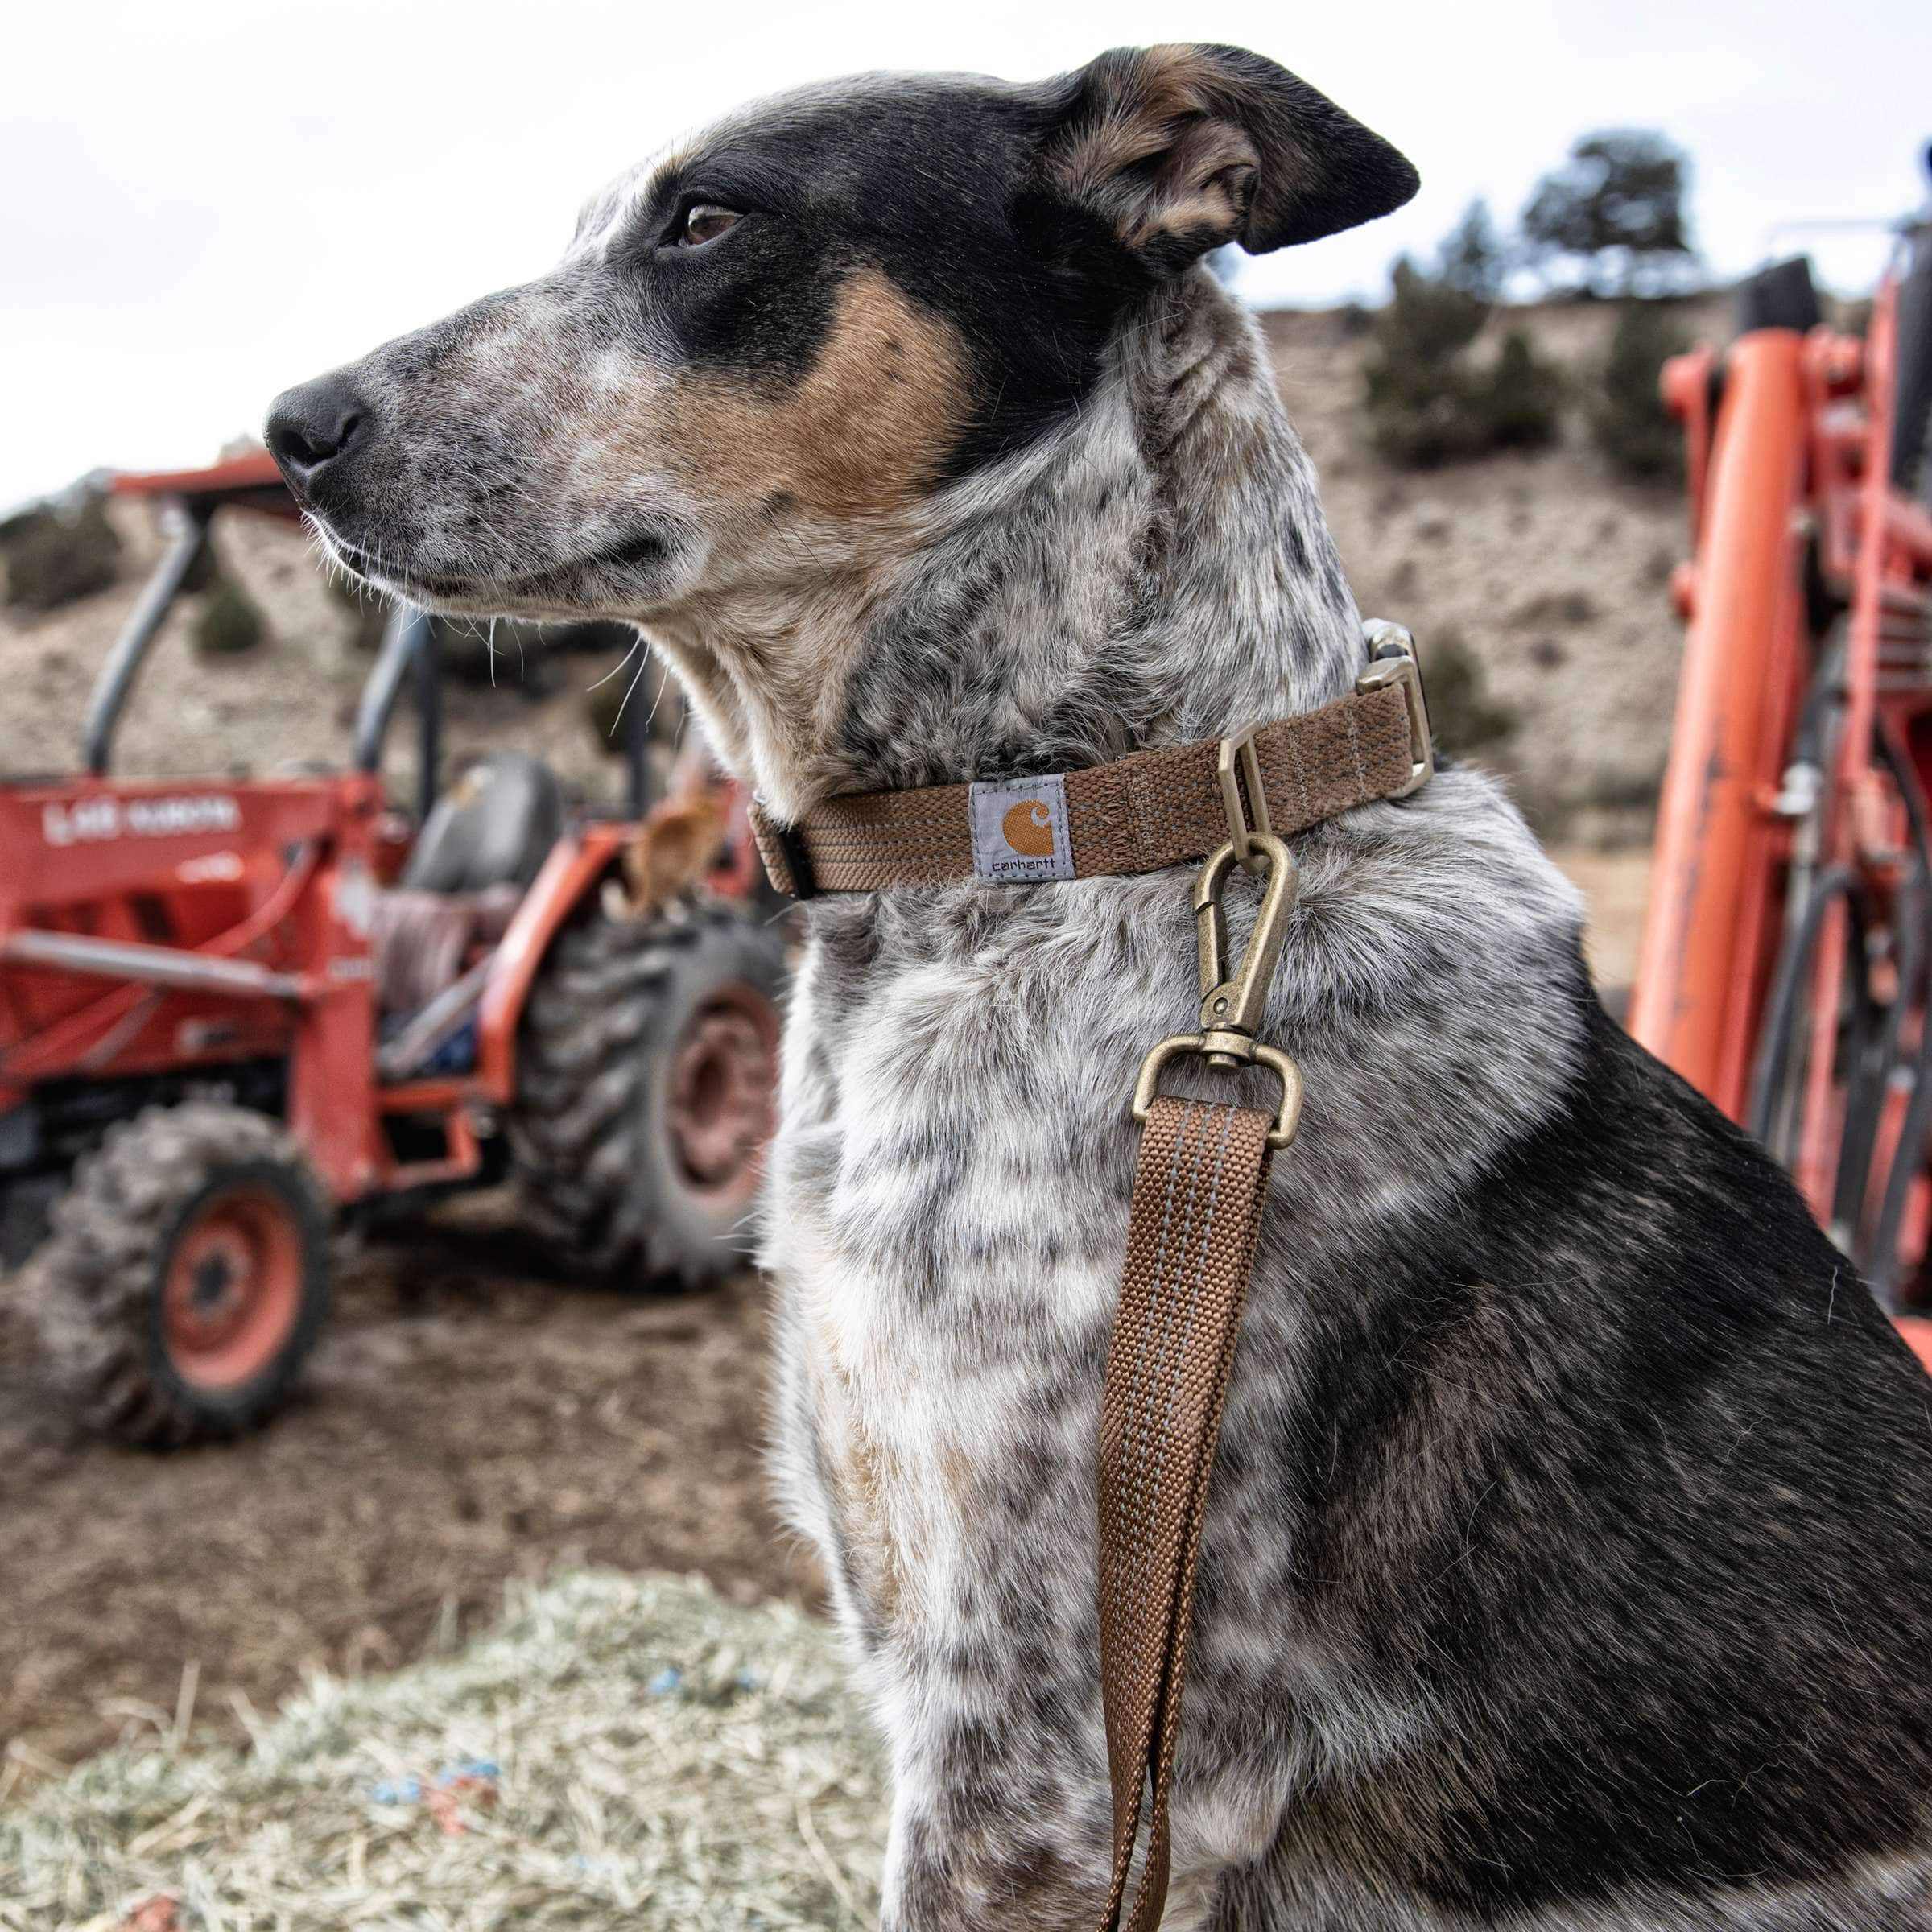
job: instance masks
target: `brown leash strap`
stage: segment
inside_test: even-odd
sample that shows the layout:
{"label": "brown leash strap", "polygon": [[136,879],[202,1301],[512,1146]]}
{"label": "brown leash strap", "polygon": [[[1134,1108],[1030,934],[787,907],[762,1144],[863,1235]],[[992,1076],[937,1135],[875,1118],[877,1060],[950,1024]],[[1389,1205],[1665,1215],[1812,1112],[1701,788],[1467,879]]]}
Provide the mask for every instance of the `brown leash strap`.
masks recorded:
{"label": "brown leash strap", "polygon": [[1130,1932],[1152,1932],[1162,1919],[1170,1876],[1169,1807],[1204,1511],[1236,1340],[1257,1249],[1272,1160],[1276,1117],[1248,1108],[1158,1096],[1149,1105],[1133,1192],[1125,1274],[1107,1373],[1100,1431],[1099,1496],[1100,1655],[1114,1826],[1113,1864],[1104,1932],[1116,1932],[1139,1831],[1144,1794],[1150,1791],[1146,1856],[1129,1923]]}
{"label": "brown leash strap", "polygon": [[1413,657],[1403,654],[1373,663],[1355,693],[1311,713],[1266,724],[1245,735],[1240,774],[1226,780],[1220,766],[1228,740],[1140,752],[1104,765],[1025,778],[832,798],[783,826],[753,810],[751,826],[770,880],[778,890],[800,898],[978,878],[1018,883],[1145,873],[1205,857],[1227,837],[1229,782],[1246,799],[1259,782],[1273,813],[1273,830],[1286,837],[1364,803],[1408,795],[1431,771],[1426,710]]}
{"label": "brown leash strap", "polygon": [[[1273,803],[1249,766],[1247,786],[1227,788],[1227,841],[1207,860],[1195,886],[1200,1031],[1161,1041],[1144,1059],[1132,1106],[1143,1131],[1132,1198],[1125,1265],[1103,1396],[1098,1472],[1100,1654],[1114,1831],[1110,1889],[1100,1932],[1117,1932],[1146,1802],[1147,1847],[1129,1932],[1155,1932],[1164,1911],[1170,1875],[1170,1806],[1206,1505],[1239,1331],[1257,1248],[1274,1154],[1290,1144],[1298,1127],[1304,1084],[1292,1057],[1257,1038],[1299,892],[1299,872],[1286,843],[1269,828]],[[1160,1095],[1162,1070],[1183,1058],[1229,1071],[1252,1067],[1273,1071],[1280,1089],[1276,1112]],[[1242,956],[1230,960],[1222,895],[1237,867],[1263,881],[1261,901]],[[1252,751],[1249,733],[1225,741],[1221,768],[1232,772]]]}

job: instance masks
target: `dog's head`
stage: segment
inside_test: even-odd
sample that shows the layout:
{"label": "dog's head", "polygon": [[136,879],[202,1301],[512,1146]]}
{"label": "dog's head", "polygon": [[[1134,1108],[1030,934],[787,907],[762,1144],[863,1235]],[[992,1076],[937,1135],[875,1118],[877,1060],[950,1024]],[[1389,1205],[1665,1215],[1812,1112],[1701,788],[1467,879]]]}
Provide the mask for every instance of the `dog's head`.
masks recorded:
{"label": "dog's head", "polygon": [[848,578],[919,526],[923,508],[951,483],[1032,444],[1077,410],[1104,369],[1109,345],[1156,291],[1229,241],[1259,253],[1378,217],[1412,195],[1417,176],[1402,156],[1297,77],[1257,56],[1224,47],[1174,46],[1108,52],[1076,73],[1030,86],[961,76],[873,76],[819,86],[756,105],[608,189],[587,208],[562,265],[279,398],[268,441],[291,485],[343,564],[402,598],[447,612],[616,615],[658,623],[733,594],[803,593],[828,574]]}

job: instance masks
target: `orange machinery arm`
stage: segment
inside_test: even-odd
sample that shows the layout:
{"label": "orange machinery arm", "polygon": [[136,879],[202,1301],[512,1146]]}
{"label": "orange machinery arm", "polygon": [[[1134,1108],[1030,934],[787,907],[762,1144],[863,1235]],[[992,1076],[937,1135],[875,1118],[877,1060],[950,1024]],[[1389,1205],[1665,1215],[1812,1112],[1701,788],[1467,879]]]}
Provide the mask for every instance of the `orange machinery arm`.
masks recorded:
{"label": "orange machinery arm", "polygon": [[[1739,1121],[1748,1107],[1752,1042],[1777,935],[1768,843],[1783,836],[1767,807],[1779,778],[1802,667],[1802,618],[1797,521],[1807,439],[1802,337],[1790,330],[1766,329],[1743,336],[1731,349],[1701,498],[1697,564],[1679,591],[1690,614],[1673,742],[1662,795],[1649,908],[1629,1022],[1635,1037]],[[1707,381],[1710,359],[1694,357],[1672,366],[1668,387]],[[1684,413],[1701,415],[1701,399],[1672,394]]]}

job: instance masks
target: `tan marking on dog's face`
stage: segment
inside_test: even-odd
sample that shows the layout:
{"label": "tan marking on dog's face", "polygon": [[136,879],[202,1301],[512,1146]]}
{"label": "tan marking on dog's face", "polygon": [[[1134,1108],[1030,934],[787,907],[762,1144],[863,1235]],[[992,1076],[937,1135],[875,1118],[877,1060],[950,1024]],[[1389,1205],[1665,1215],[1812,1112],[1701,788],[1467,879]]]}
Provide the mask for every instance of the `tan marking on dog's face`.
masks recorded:
{"label": "tan marking on dog's face", "polygon": [[[968,404],[969,366],[965,346],[943,323],[922,312],[880,274],[857,274],[840,295],[834,326],[816,365],[794,387],[770,396],[722,375],[683,373],[629,419],[605,460],[617,476],[632,466],[654,468],[693,512],[709,543],[705,575],[675,607],[651,614],[653,634],[700,700],[708,724],[731,756],[753,739],[776,746],[818,729],[836,711],[859,645],[861,612],[877,576],[903,554]],[[788,786],[776,767],[756,774],[766,796],[783,799]]]}
{"label": "tan marking on dog's face", "polygon": [[691,501],[733,514],[802,511],[809,518],[857,522],[889,518],[909,508],[935,481],[968,406],[964,346],[939,320],[920,312],[881,274],[867,270],[852,277],[838,298],[834,324],[816,366],[795,386],[775,395],[762,394],[739,379],[703,371],[681,373],[643,407],[612,449],[620,462],[658,468],[675,479]]}

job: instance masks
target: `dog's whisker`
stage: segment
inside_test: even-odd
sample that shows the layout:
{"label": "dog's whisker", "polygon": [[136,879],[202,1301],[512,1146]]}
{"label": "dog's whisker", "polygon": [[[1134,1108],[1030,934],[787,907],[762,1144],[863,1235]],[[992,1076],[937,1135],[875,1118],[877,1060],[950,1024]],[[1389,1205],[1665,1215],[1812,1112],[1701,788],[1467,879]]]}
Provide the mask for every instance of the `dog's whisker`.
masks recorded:
{"label": "dog's whisker", "polygon": [[645,666],[640,665],[638,671],[626,686],[606,736],[614,738],[621,723],[629,703],[644,674]]}
{"label": "dog's whisker", "polygon": [[594,691],[611,681],[625,670],[642,645],[642,638],[635,641],[617,664],[610,671],[584,688],[588,691]]}

